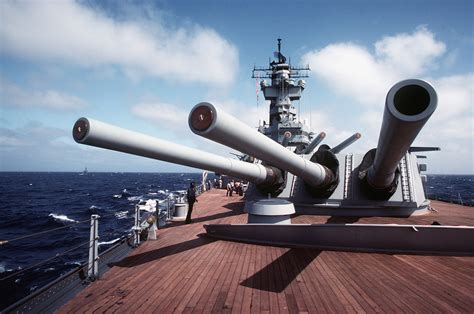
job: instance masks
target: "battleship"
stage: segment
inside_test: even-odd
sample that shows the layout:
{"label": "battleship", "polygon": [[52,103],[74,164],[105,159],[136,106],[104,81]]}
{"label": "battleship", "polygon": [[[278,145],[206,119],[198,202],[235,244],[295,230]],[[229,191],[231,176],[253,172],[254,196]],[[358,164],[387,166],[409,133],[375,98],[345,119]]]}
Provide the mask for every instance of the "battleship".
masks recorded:
{"label": "battleship", "polygon": [[269,104],[269,120],[254,129],[227,113],[217,104],[202,102],[193,107],[187,120],[193,133],[241,152],[243,157],[238,159],[224,157],[156,138],[89,118],[79,118],[73,128],[73,139],[79,143],[211,171],[251,183],[244,196],[225,197],[225,190],[212,189],[199,195],[192,224],[174,221],[156,231],[156,240],[150,240],[133,249],[124,241],[109,249],[99,261],[97,276],[90,280],[73,273],[8,308],[6,312],[203,312],[427,312],[470,312],[474,307],[474,219],[471,208],[427,199],[424,191],[426,164],[419,162],[419,152],[440,150],[436,147],[414,147],[413,142],[437,107],[437,95],[433,86],[421,79],[406,79],[395,84],[388,92],[377,146],[362,154],[346,152],[351,143],[364,138],[358,132],[334,147],[324,144],[325,132],[316,133],[298,119],[294,101],[301,99],[310,67],[293,67],[283,53],[279,38],[277,49],[267,67],[254,67],[251,77],[259,79],[260,88]]}

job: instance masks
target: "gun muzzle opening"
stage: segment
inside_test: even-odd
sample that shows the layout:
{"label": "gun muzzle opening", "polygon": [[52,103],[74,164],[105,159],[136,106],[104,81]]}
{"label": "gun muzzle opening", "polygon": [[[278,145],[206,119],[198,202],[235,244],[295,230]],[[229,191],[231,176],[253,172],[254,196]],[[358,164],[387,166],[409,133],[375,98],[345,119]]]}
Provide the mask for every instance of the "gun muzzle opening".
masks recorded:
{"label": "gun muzzle opening", "polygon": [[427,90],[423,87],[419,85],[407,85],[402,87],[395,93],[393,101],[395,107],[400,113],[408,116],[412,116],[417,115],[423,112],[427,109],[430,104],[430,96]]}
{"label": "gun muzzle opening", "polygon": [[89,132],[89,121],[85,118],[79,118],[75,123],[73,129],[73,137],[75,141],[79,143],[86,137]]}
{"label": "gun muzzle opening", "polygon": [[208,129],[212,124],[214,120],[215,115],[211,107],[205,104],[206,103],[201,103],[203,104],[199,106],[194,109],[191,114],[189,119],[189,123],[192,127],[193,128],[198,131],[204,131]]}

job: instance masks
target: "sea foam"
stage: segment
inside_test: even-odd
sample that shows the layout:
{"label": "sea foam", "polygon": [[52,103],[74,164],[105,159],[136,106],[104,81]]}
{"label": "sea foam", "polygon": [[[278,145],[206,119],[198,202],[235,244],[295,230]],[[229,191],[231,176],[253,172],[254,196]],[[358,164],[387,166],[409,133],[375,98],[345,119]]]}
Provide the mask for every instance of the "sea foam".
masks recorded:
{"label": "sea foam", "polygon": [[60,222],[66,222],[77,223],[77,221],[69,218],[65,215],[58,214],[52,213],[51,212],[48,216],[53,218],[55,221]]}

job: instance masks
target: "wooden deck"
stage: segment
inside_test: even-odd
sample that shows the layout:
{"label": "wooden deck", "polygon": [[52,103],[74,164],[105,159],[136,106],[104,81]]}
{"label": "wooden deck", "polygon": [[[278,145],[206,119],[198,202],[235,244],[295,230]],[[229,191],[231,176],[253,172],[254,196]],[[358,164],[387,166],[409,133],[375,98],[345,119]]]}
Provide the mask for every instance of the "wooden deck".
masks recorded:
{"label": "wooden deck", "polygon": [[[246,313],[251,312],[419,312],[472,312],[474,308],[474,257],[396,255],[340,252],[253,245],[213,239],[204,235],[203,223],[246,223],[247,216],[241,212],[244,202],[237,197],[227,198],[224,191],[213,190],[200,196],[193,213],[194,223],[189,225],[178,222],[158,231],[158,240],[145,242],[130,255],[119,262],[101,278],[92,284],[59,310],[60,313],[73,312],[139,312],[143,313],[218,312]],[[426,224],[436,221],[443,224],[473,225],[473,208],[465,208],[455,205],[432,202],[439,213],[413,218]],[[343,222],[372,223],[402,223],[395,218],[342,218],[305,216],[293,218],[295,223],[339,223]],[[449,212],[457,212],[453,219]]]}

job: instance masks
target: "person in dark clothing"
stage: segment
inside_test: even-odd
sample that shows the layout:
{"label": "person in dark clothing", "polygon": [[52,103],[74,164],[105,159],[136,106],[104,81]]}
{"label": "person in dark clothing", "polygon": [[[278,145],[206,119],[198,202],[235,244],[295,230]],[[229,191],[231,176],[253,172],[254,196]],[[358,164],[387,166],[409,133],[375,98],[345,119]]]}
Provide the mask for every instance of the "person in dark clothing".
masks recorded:
{"label": "person in dark clothing", "polygon": [[192,222],[191,217],[194,203],[199,201],[196,199],[195,184],[196,183],[192,182],[191,181],[190,186],[187,190],[188,211],[186,218],[185,223],[188,224]]}

